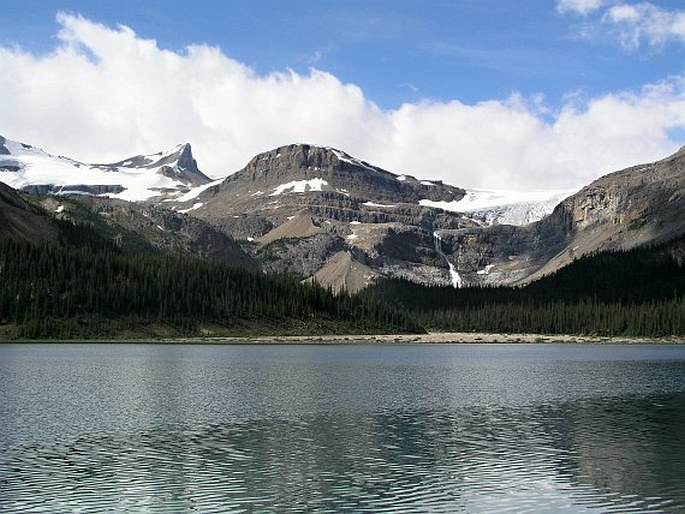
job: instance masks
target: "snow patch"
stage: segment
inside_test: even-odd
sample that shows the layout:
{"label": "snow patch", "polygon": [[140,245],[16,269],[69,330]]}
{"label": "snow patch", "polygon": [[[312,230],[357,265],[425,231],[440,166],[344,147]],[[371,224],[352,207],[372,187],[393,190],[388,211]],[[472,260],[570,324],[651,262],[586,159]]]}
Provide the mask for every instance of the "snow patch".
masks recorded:
{"label": "snow patch", "polygon": [[398,205],[390,204],[382,204],[370,202],[366,202],[362,204],[369,207],[388,208],[396,208],[397,206]]}
{"label": "snow patch", "polygon": [[186,213],[197,209],[203,206],[205,204],[202,202],[196,202],[192,207],[185,209],[179,209],[178,212],[182,213]]}
{"label": "snow patch", "polygon": [[64,205],[60,205],[56,208],[55,213],[59,213],[58,214],[64,211],[65,208]]}
{"label": "snow patch", "polygon": [[400,175],[396,177],[398,181],[403,181],[407,180],[407,177],[404,175]]}
{"label": "snow patch", "polygon": [[328,182],[320,177],[308,180],[293,181],[277,186],[269,196],[278,196],[285,193],[300,193],[316,191],[322,191],[323,186],[327,186]]}
{"label": "snow patch", "polygon": [[324,147],[333,153],[341,161],[365,168],[376,173],[379,172],[370,166],[366,163],[358,159],[354,158],[342,151],[329,147]]}
{"label": "snow patch", "polygon": [[490,271],[494,266],[493,264],[488,264],[490,265],[486,265],[485,268],[476,272],[479,275],[488,275]]}
{"label": "snow patch", "polygon": [[178,197],[173,199],[172,201],[177,202],[188,202],[195,199],[202,193],[211,187],[221,184],[225,180],[221,178],[219,179],[204,185],[195,187],[186,193]]}
{"label": "snow patch", "polygon": [[354,240],[358,238],[358,235],[354,233],[350,234],[351,235],[346,236],[346,240],[350,240],[350,241]]}
{"label": "snow patch", "polygon": [[362,223],[356,220],[350,222],[351,225],[359,225]]}
{"label": "snow patch", "polygon": [[428,181],[421,181],[420,183],[421,185],[430,186],[436,186],[436,184],[432,182]]}

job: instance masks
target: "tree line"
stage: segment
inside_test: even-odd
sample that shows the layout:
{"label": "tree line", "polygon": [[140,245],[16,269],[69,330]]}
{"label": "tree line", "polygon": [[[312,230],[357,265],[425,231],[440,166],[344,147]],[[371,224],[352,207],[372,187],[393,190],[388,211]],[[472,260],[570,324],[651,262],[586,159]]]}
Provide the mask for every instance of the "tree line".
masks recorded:
{"label": "tree line", "polygon": [[6,235],[0,237],[0,338],[111,338],[166,334],[172,336],[221,335],[359,333],[413,333],[429,330],[444,331],[651,336],[683,335],[685,331],[685,237],[658,247],[587,255],[552,275],[522,287],[489,287],[456,289],[449,287],[428,287],[397,279],[381,280],[357,295],[335,294],[319,285],[305,284],[285,274],[262,274],[193,258],[163,253],[144,245],[133,250],[123,250],[88,228],[72,225],[63,228],[59,242],[30,241]]}
{"label": "tree line", "polygon": [[583,257],[553,274],[521,287],[485,287],[456,289],[449,287],[428,287],[402,280],[385,280],[374,285],[363,293],[367,296],[389,302],[412,313],[418,323],[428,330],[478,332],[620,335],[656,337],[685,334],[685,274],[683,252],[685,237],[658,247],[600,253]]}
{"label": "tree line", "polygon": [[266,275],[197,259],[154,252],[124,253],[108,243],[89,238],[82,244],[33,242],[4,236],[0,241],[0,332],[7,337],[29,338],[111,337],[123,333],[134,334],[145,326],[165,327],[173,335],[276,333],[396,333],[421,331],[412,317],[388,303],[367,297],[334,294],[320,286],[304,284],[286,275]]}

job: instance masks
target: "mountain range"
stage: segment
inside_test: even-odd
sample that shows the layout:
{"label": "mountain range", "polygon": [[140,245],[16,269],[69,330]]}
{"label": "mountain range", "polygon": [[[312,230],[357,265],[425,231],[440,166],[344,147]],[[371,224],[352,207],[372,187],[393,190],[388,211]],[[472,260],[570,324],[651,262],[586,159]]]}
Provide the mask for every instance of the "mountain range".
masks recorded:
{"label": "mountain range", "polygon": [[685,149],[656,163],[639,165],[604,176],[574,194],[517,194],[471,190],[390,172],[333,148],[302,144],[287,145],[255,156],[244,168],[219,181],[202,174],[187,143],[170,151],[132,157],[112,164],[86,164],[64,157],[55,157],[35,147],[0,137],[0,181],[11,187],[0,187],[0,231],[32,237],[59,237],[61,227],[53,221],[87,223],[120,245],[144,245],[164,251],[187,254],[271,273],[284,271],[305,280],[316,281],[337,290],[358,291],[380,278],[402,278],[429,285],[520,285],[557,271],[578,257],[599,251],[651,246],[678,237],[685,231]]}

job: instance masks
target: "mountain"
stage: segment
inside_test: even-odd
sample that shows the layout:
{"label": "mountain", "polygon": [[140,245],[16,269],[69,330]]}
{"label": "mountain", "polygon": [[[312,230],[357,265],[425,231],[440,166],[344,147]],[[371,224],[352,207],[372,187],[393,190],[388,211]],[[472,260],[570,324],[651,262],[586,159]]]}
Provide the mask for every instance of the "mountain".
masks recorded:
{"label": "mountain", "polygon": [[[462,286],[523,284],[537,279],[564,267],[580,256],[600,251],[648,246],[676,238],[684,233],[684,187],[685,149],[658,162],[628,168],[602,177],[575,194],[467,190],[435,180],[421,180],[409,175],[397,175],[334,148],[302,144],[287,145],[255,156],[243,169],[213,183],[199,171],[189,145],[181,145],[171,152],[135,157],[108,165],[87,165],[62,157],[53,157],[39,149],[0,138],[0,180],[34,193],[57,192],[62,197],[77,191],[81,197],[43,199],[53,216],[64,217],[71,214],[55,212],[70,205],[100,228],[104,221],[159,249],[192,253],[201,257],[258,266],[267,273],[288,273],[335,288],[354,292],[381,278],[401,278],[428,285]],[[5,201],[1,214],[11,230],[49,230],[36,221],[35,204],[4,189]],[[231,258],[225,247],[240,251]],[[120,199],[143,200],[130,205]],[[85,194],[115,198],[86,198]]]}
{"label": "mountain", "polygon": [[534,280],[567,265],[576,257],[598,251],[656,244],[683,233],[684,228],[683,173],[685,150],[656,163],[633,167],[605,176],[565,200],[563,192],[516,196],[506,192],[468,191],[436,181],[419,180],[411,176],[393,174],[335,149],[308,145],[289,145],[255,156],[246,167],[176,207],[207,221],[233,237],[247,241],[246,249],[269,271],[286,272],[317,280],[336,289],[343,286],[352,268],[363,269],[352,282],[356,291],[379,277],[408,279],[422,284],[462,286],[516,284]]}
{"label": "mountain", "polygon": [[61,242],[77,246],[89,243],[113,245],[124,253],[139,252],[194,256],[204,260],[223,263],[236,268],[259,270],[259,264],[244,252],[232,238],[199,219],[158,206],[107,198],[99,198],[80,195],[70,196],[34,196],[19,192],[0,182],[0,236],[18,237],[26,240]]}
{"label": "mountain", "polygon": [[[186,208],[192,207],[196,214],[216,220],[244,213],[260,213],[256,216],[265,222],[265,227],[272,228],[284,221],[294,207],[298,209],[307,208],[316,214],[325,210],[329,217],[343,221],[352,221],[358,217],[376,221],[421,216],[433,209],[421,209],[420,200],[450,202],[461,199],[466,193],[463,189],[444,184],[440,181],[418,180],[410,175],[396,175],[334,149],[309,145],[293,144],[257,155],[241,170],[229,176],[218,185],[209,188],[187,202]],[[259,236],[252,225],[244,220],[231,222],[231,229],[237,232],[242,231],[247,236]]]}
{"label": "mountain", "polygon": [[663,243],[682,235],[685,231],[685,148],[666,159],[621,170],[602,177],[561,202],[550,215],[535,223],[524,226],[494,226],[440,231],[443,250],[467,284],[512,284],[532,281],[549,274],[569,264],[575,259],[595,252],[642,247]]}
{"label": "mountain", "polygon": [[635,166],[603,176],[562,202],[550,216],[552,224],[559,226],[563,225],[567,238],[564,248],[528,279],[532,280],[563,267],[579,256],[601,251],[636,248],[664,243],[682,235],[685,231],[685,146],[673,155],[657,162]]}
{"label": "mountain", "polygon": [[421,201],[440,202],[456,202],[465,196],[466,190],[437,181],[419,180],[409,175],[397,175],[332,148],[298,144],[285,146],[257,155],[242,169],[176,207],[208,222],[234,237],[251,243],[246,248],[259,260],[266,271],[294,273],[304,279],[313,276],[327,285],[337,287],[344,278],[325,270],[342,270],[340,252],[348,252],[355,262],[373,271],[359,274],[366,279],[354,281],[355,288],[366,286],[375,276],[400,276],[433,283],[451,283],[447,266],[435,251],[433,233],[437,229],[454,229],[464,227],[477,227],[480,223],[456,213],[421,205]]}
{"label": "mountain", "polygon": [[212,181],[200,171],[194,158],[189,144],[179,145],[171,151],[148,155],[138,155],[112,164],[87,164],[62,156],[53,156],[43,150],[30,145],[9,140],[0,135],[0,180],[13,188],[33,193],[66,195],[75,194],[112,197],[132,201],[159,199],[178,196],[187,193],[192,188]]}

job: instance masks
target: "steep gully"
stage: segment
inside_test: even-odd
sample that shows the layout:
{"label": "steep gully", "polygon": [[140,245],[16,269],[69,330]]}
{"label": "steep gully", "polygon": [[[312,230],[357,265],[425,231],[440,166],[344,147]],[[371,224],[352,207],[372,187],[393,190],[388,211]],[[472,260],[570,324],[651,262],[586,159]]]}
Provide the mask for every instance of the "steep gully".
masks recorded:
{"label": "steep gully", "polygon": [[452,264],[447,256],[442,250],[442,240],[438,232],[433,232],[434,242],[436,252],[446,261],[449,267],[449,271],[451,279],[452,285],[455,288],[459,288],[463,287],[463,280],[457,271],[455,266]]}

